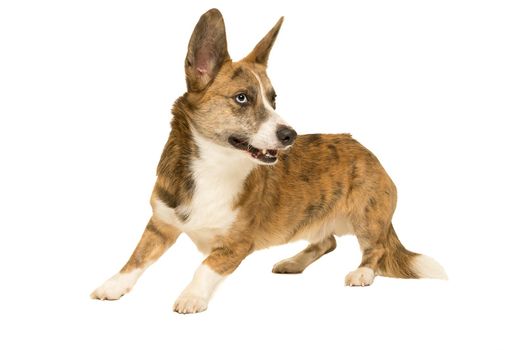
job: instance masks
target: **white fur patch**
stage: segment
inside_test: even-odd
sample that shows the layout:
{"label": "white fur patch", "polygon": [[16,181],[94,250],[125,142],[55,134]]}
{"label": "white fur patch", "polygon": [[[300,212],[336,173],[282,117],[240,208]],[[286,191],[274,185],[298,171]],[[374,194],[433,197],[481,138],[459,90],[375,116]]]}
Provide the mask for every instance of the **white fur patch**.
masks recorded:
{"label": "white fur patch", "polygon": [[181,227],[178,225],[181,225],[175,213],[174,209],[169,207],[161,200],[157,198],[154,201],[153,209],[154,211],[154,216],[159,220],[167,224],[172,225],[176,227]]}
{"label": "white fur patch", "polygon": [[284,124],[281,119],[272,115],[265,121],[259,126],[257,133],[252,136],[249,142],[250,144],[259,149],[278,149],[283,147],[277,138],[277,130],[278,126]]}
{"label": "white fur patch", "polygon": [[218,285],[225,277],[218,274],[206,265],[202,264],[198,269],[197,269],[191,282],[180,295],[174,305],[174,311],[181,313],[194,313],[206,310],[209,301],[214,291]]}
{"label": "white fur patch", "polygon": [[430,278],[441,279],[445,280],[449,278],[448,277],[444,269],[437,261],[430,257],[423,255],[419,255],[414,258],[412,262],[412,268],[417,274],[420,278]]}
{"label": "white fur patch", "polygon": [[374,271],[370,268],[366,267],[360,267],[354,271],[350,272],[345,279],[345,284],[348,286],[367,286],[371,285],[374,279],[375,275]]}
{"label": "white fur patch", "polygon": [[261,97],[264,105],[269,114],[269,118],[261,124],[257,132],[249,141],[250,144],[259,149],[277,149],[282,148],[282,145],[277,138],[277,129],[279,125],[287,125],[287,124],[272,107],[266,98],[263,85],[261,79],[255,72],[251,71],[251,72],[256,78],[259,84]]}
{"label": "white fur patch", "polygon": [[[199,158],[193,161],[191,169],[194,175],[195,187],[191,202],[187,207],[169,208],[160,199],[155,199],[154,212],[155,217],[164,222],[178,228],[186,233],[203,253],[209,253],[213,240],[216,236],[225,234],[237,217],[238,210],[233,210],[233,202],[242,189],[246,178],[256,165],[247,155],[232,148],[223,147],[205,139],[194,130],[192,131],[199,150]],[[177,216],[175,210],[188,214],[188,220],[182,223]]]}
{"label": "white fur patch", "polygon": [[132,270],[132,271],[128,273],[119,273],[110,278],[94,291],[91,295],[92,299],[109,300],[116,300],[125,294],[129,292],[145,269],[141,268]]}

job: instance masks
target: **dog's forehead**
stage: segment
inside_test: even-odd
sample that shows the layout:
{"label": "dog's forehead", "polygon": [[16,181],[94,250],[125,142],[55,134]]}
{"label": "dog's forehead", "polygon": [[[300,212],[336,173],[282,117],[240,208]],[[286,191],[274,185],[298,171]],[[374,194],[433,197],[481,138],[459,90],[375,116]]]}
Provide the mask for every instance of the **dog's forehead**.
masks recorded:
{"label": "dog's forehead", "polygon": [[259,81],[263,86],[264,90],[268,90],[271,89],[271,83],[266,73],[265,67],[257,64],[249,64],[245,62],[235,62],[230,66],[223,79],[227,77],[230,82],[235,83],[247,84],[254,85],[259,88]]}

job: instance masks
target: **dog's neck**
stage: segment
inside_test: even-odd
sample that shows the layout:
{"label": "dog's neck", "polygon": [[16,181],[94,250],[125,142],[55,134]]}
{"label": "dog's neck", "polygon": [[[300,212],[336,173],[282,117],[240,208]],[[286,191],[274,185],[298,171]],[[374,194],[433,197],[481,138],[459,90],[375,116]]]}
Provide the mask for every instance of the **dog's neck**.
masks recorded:
{"label": "dog's neck", "polygon": [[[249,157],[238,150],[216,144],[200,134],[192,124],[191,117],[188,113],[188,107],[183,96],[176,102],[173,109],[172,129],[160,160],[157,173],[164,189],[177,196],[178,200],[178,205],[187,206],[199,197],[204,198],[202,193],[219,193],[232,199],[241,193],[244,187],[244,183],[251,172],[258,167]],[[206,196],[207,200],[215,199]]]}

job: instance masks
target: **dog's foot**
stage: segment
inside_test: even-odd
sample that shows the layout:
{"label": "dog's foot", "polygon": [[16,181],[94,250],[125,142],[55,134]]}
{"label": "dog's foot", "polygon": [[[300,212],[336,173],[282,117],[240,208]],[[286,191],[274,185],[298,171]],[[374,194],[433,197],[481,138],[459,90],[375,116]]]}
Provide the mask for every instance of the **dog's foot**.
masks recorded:
{"label": "dog's foot", "polygon": [[119,273],[114,276],[105,282],[94,291],[91,294],[91,298],[95,299],[104,300],[117,300],[130,291],[136,282],[142,271],[138,269],[128,273]]}
{"label": "dog's foot", "polygon": [[273,267],[272,272],[278,274],[298,274],[303,272],[305,268],[303,265],[291,259],[286,259],[276,263]]}
{"label": "dog's foot", "polygon": [[345,277],[345,284],[348,286],[367,286],[371,285],[374,279],[375,275],[374,271],[367,267],[361,267],[351,272]]}
{"label": "dog's foot", "polygon": [[198,313],[207,310],[208,301],[204,298],[195,295],[189,294],[182,294],[176,301],[173,307],[173,310],[178,313],[183,314]]}

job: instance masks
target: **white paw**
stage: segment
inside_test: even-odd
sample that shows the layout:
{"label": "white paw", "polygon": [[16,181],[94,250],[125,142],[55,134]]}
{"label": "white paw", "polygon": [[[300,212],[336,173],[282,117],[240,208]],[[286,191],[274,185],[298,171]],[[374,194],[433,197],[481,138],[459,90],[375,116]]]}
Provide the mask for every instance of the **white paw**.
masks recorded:
{"label": "white paw", "polygon": [[272,272],[278,274],[295,274],[302,273],[304,270],[304,266],[291,259],[286,259],[276,263],[273,267]]}
{"label": "white paw", "polygon": [[183,314],[196,313],[204,311],[207,309],[208,301],[207,299],[195,295],[189,294],[182,294],[176,301],[173,307],[173,309],[175,312]]}
{"label": "white paw", "polygon": [[142,271],[138,269],[128,273],[121,273],[117,274],[105,282],[94,291],[91,294],[91,298],[95,299],[106,300],[118,300],[124,295],[129,292],[136,282]]}
{"label": "white paw", "polygon": [[367,286],[371,285],[374,279],[375,275],[374,271],[367,267],[361,267],[348,274],[345,279],[345,284],[348,286]]}

